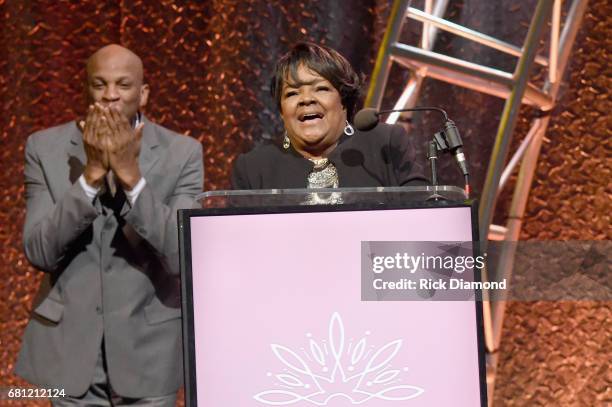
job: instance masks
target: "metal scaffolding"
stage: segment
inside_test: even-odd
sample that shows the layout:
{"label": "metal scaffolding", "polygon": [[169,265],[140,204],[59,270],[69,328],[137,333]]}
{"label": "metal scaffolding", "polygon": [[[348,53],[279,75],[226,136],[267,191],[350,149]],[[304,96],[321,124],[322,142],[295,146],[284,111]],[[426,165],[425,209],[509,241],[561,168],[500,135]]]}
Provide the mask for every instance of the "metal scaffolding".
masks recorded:
{"label": "metal scaffolding", "polygon": [[[505,99],[505,104],[500,119],[481,197],[479,209],[480,236],[485,245],[487,240],[518,241],[528,197],[542,144],[550,119],[550,113],[557,99],[559,88],[576,35],[587,6],[588,0],[572,0],[561,31],[562,0],[539,0],[533,14],[524,43],[519,47],[446,20],[442,18],[448,6],[449,0],[425,0],[424,11],[410,7],[410,0],[394,0],[387,28],[378,54],[365,104],[368,107],[380,108],[391,66],[394,62],[411,70],[411,76],[393,109],[415,107],[424,77],[428,77]],[[481,65],[432,51],[438,30],[443,30],[519,58],[512,73]],[[505,301],[485,302],[483,306],[487,355],[487,381],[490,406],[492,405],[494,384],[506,305]],[[543,114],[532,121],[530,129],[511,159],[507,161],[510,143],[522,103],[537,107]],[[517,166],[520,167],[505,225],[493,225],[492,220],[499,193]],[[407,18],[423,24],[419,47],[402,44],[398,39]],[[516,245],[503,245],[497,266],[502,278],[511,279]],[[547,76],[541,88],[529,82],[529,74],[534,63],[547,68]],[[550,45],[547,56],[537,55],[537,49],[542,33],[550,21]],[[389,116],[386,123],[395,123],[400,116],[396,113]]]}

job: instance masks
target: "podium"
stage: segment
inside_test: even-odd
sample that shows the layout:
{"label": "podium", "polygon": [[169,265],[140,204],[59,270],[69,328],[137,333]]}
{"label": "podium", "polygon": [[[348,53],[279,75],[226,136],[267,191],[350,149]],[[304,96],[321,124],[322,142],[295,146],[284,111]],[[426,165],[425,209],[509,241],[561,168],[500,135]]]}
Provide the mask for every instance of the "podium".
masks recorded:
{"label": "podium", "polygon": [[179,211],[179,236],[181,252],[183,331],[186,401],[189,406],[209,407],[276,406],[365,406],[369,407],[438,406],[486,406],[486,386],[481,303],[471,298],[452,301],[437,300],[435,296],[399,299],[392,297],[369,298],[366,293],[373,259],[390,242],[477,242],[477,209],[474,202],[465,201],[464,191],[454,186],[235,191],[204,192],[199,198],[202,208]]}

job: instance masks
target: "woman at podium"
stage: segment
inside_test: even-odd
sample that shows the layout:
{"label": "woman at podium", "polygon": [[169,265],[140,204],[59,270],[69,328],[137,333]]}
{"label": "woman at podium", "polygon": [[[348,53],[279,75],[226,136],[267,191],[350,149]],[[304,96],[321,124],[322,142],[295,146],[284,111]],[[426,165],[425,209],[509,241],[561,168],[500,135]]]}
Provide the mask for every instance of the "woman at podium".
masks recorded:
{"label": "woman at podium", "polygon": [[267,142],[238,157],[234,165],[232,184],[234,189],[334,188],[351,187],[399,186],[424,181],[420,171],[415,171],[414,149],[404,129],[398,125],[380,124],[372,130],[361,132],[353,128],[351,122],[360,93],[363,80],[341,54],[331,48],[311,43],[299,43],[278,60],[271,82],[271,93],[276,101],[285,129],[281,143]]}

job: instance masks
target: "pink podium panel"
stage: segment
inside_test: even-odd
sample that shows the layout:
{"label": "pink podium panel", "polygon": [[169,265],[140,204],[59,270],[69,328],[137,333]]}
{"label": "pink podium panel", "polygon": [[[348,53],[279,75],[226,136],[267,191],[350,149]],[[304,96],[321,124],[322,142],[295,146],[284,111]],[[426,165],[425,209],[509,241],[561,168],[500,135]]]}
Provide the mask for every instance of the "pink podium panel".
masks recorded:
{"label": "pink podium panel", "polygon": [[184,310],[187,366],[186,382],[188,401],[201,407],[286,406],[360,406],[375,407],[442,406],[465,407],[480,406],[485,399],[483,358],[478,306],[474,301],[383,301],[361,301],[361,241],[472,241],[473,235],[471,206],[437,208],[352,210],[283,213],[223,214],[206,215],[204,210],[188,216],[186,261]]}

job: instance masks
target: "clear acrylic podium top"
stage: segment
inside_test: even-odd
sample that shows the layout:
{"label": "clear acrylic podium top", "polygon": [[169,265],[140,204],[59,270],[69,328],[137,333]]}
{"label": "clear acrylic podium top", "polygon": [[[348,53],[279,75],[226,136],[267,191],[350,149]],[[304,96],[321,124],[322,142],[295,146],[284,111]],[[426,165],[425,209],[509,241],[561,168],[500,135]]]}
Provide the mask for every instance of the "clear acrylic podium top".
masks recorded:
{"label": "clear acrylic podium top", "polygon": [[321,189],[278,189],[256,190],[224,190],[204,192],[196,197],[197,202],[196,207],[205,208],[225,208],[285,206],[314,205],[340,205],[344,204],[373,206],[377,205],[425,202],[464,202],[467,198],[465,191],[457,186],[407,186],[402,187],[329,188]]}

